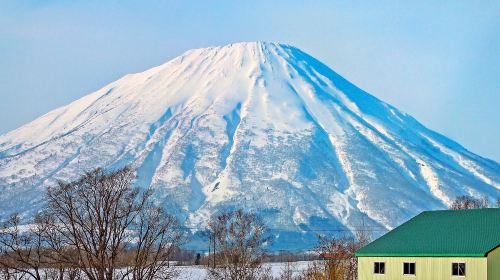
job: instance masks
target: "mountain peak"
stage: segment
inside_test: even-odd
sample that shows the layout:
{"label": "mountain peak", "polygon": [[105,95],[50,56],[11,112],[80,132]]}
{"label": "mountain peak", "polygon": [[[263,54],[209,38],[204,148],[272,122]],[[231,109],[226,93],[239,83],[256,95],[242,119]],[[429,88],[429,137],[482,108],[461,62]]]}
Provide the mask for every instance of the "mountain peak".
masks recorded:
{"label": "mountain peak", "polygon": [[292,51],[290,50],[300,51],[300,50],[287,44],[274,42],[258,41],[251,42],[240,42],[219,46],[215,46],[203,48],[193,49],[186,52],[178,58],[182,59],[188,56],[195,56],[200,55],[210,57],[214,57],[218,55],[223,58],[236,62],[243,60],[261,60],[266,58],[264,57],[275,56],[279,56],[284,55],[286,51]]}
{"label": "mountain peak", "polygon": [[206,48],[207,49],[261,49],[270,48],[283,47],[287,46],[290,47],[290,45],[282,43],[277,42],[261,41],[244,41],[240,42],[232,43],[228,44],[219,46],[214,46]]}

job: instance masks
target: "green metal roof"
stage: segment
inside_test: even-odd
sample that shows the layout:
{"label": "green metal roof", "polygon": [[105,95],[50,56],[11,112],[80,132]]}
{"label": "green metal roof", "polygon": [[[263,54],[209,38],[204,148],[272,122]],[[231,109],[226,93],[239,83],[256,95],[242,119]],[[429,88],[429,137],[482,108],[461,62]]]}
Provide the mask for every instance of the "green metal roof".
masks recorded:
{"label": "green metal roof", "polygon": [[368,256],[430,256],[434,257],[445,256],[456,256],[483,257],[500,245],[500,208],[491,208],[489,209],[449,210],[423,212],[391,231],[357,251],[355,255],[359,257]]}

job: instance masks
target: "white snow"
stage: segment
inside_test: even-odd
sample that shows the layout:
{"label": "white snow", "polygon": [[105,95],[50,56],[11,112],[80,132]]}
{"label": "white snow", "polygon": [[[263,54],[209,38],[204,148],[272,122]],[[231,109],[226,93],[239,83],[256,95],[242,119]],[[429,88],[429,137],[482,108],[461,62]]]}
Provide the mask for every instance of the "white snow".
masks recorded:
{"label": "white snow", "polygon": [[309,55],[290,45],[264,42],[247,42],[189,51],[164,64],[140,73],[128,75],[78,100],[52,111],[29,123],[0,137],[0,216],[18,211],[30,216],[42,207],[41,199],[45,187],[59,180],[74,180],[84,171],[97,167],[116,168],[129,164],[137,168],[138,184],[155,186],[157,200],[174,213],[188,226],[203,229],[209,217],[221,209],[241,207],[258,212],[273,228],[290,230],[289,234],[281,232],[274,246],[285,249],[290,243],[306,247],[311,245],[300,238],[317,234],[312,230],[356,228],[362,223],[373,228],[391,228],[424,210],[445,208],[456,195],[467,194],[485,196],[492,200],[500,196],[500,164],[473,154],[451,140],[424,127],[411,117],[361,90]]}
{"label": "white snow", "polygon": [[[277,279],[281,276],[287,265],[289,265],[292,271],[293,276],[295,277],[299,276],[302,272],[306,270],[311,263],[307,261],[298,261],[300,262],[280,263],[281,262],[273,263],[266,263],[262,266],[265,268],[269,268],[271,276]],[[202,280],[207,279],[207,268],[204,266],[179,266],[178,268],[179,276],[175,279],[180,280]]]}
{"label": "white snow", "polygon": [[433,171],[431,167],[422,160],[418,159],[417,162],[420,166],[420,170],[421,174],[426,181],[432,193],[438,198],[443,201],[446,205],[451,206],[452,202],[452,200],[447,196],[446,196],[440,188],[439,184],[439,180],[437,174]]}

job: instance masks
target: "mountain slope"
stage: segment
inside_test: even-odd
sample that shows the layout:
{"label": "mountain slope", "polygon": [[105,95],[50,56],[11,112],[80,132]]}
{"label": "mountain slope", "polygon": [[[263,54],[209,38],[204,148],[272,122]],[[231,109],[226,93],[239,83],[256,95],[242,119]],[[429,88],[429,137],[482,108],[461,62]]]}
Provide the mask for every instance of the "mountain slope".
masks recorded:
{"label": "mountain slope", "polygon": [[190,227],[202,228],[207,217],[221,208],[242,207],[259,212],[279,233],[278,244],[287,244],[297,239],[307,239],[323,229],[352,230],[362,224],[377,230],[389,229],[424,210],[445,208],[456,195],[486,196],[493,200],[500,196],[500,165],[496,162],[477,156],[451,140],[424,127],[410,116],[368,94],[347,81],[319,61],[290,45],[257,42],[232,44],[227,46],[192,50],[164,64],[141,73],[128,75],[68,105],[52,111],[30,123],[0,137],[0,213],[7,214],[17,210],[31,215],[41,207],[40,198],[46,186],[58,180],[72,180],[86,170],[98,167],[115,168],[130,164],[137,168],[138,184],[154,186],[157,190],[157,199],[169,209],[181,209],[175,213]]}

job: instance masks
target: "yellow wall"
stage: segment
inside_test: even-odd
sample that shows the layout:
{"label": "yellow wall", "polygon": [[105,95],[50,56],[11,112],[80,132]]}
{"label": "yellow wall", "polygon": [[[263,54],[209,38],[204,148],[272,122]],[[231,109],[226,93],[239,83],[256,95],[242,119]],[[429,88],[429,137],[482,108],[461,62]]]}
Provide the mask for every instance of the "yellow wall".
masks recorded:
{"label": "yellow wall", "polygon": [[494,250],[488,254],[487,260],[488,280],[491,280],[500,279],[500,247],[499,247]]}
{"label": "yellow wall", "polygon": [[[487,278],[488,265],[487,258],[475,257],[359,257],[359,263],[358,272],[359,280],[370,280],[374,279],[379,280],[392,279],[421,280],[494,280],[498,280],[499,278]],[[466,276],[451,276],[451,267],[452,262],[466,262]],[[403,275],[403,262],[416,262],[416,276],[411,276]],[[380,261],[385,262],[385,275],[380,275],[373,274],[373,263]],[[498,253],[500,256],[500,250],[496,250]],[[498,262],[499,257],[495,257]]]}

